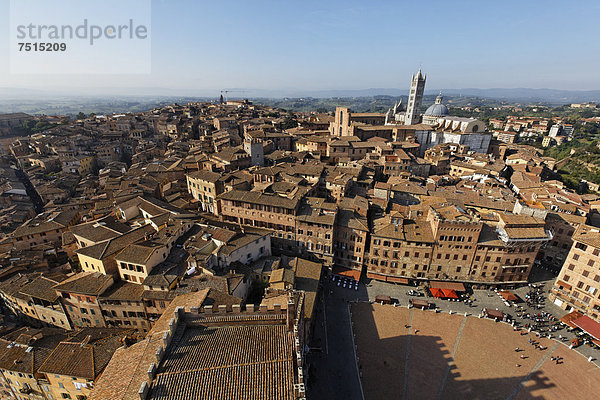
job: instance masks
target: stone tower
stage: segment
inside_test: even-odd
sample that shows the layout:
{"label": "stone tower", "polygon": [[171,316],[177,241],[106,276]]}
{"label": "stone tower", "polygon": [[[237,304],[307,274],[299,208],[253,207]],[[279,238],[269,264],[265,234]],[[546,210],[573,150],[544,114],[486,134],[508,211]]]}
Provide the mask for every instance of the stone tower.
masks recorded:
{"label": "stone tower", "polygon": [[251,166],[264,166],[264,154],[263,141],[259,138],[255,138],[247,136],[244,140],[243,145],[244,151],[251,156]]}
{"label": "stone tower", "polygon": [[420,122],[420,117],[419,112],[421,105],[425,84],[426,80],[426,76],[422,74],[421,69],[419,69],[418,73],[412,76],[410,93],[406,112],[404,121],[405,125],[410,125],[415,124]]}

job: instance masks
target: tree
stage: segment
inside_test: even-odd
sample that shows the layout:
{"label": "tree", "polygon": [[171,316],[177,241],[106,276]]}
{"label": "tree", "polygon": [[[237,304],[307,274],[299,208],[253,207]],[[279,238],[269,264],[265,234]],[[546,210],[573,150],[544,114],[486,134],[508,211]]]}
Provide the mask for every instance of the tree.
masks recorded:
{"label": "tree", "polygon": [[79,112],[77,115],[77,120],[82,120],[86,118],[86,116],[83,112]]}
{"label": "tree", "polygon": [[294,128],[298,126],[298,122],[296,117],[294,113],[290,111],[289,111],[285,118],[283,123],[282,126],[283,129],[287,129]]}

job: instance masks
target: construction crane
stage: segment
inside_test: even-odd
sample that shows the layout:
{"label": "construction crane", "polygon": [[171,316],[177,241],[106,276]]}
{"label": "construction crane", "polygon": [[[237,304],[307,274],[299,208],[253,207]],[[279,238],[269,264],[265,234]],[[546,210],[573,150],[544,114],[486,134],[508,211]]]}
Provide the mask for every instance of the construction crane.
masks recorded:
{"label": "construction crane", "polygon": [[244,90],[221,90],[221,95],[225,94],[225,103],[227,103],[228,99],[228,94],[229,92],[236,93],[244,93],[248,91]]}

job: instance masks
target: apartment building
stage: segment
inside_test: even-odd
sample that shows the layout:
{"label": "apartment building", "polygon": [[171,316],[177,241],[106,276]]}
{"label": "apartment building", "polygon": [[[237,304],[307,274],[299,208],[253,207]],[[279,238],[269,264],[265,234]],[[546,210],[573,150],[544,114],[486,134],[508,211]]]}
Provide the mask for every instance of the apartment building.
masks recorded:
{"label": "apartment building", "polygon": [[374,125],[383,125],[386,121],[386,114],[382,113],[360,113],[352,112],[348,107],[336,107],[334,121],[330,122],[329,130],[331,135],[336,136],[350,136],[353,124]]}
{"label": "apartment building", "polygon": [[69,227],[79,222],[80,216],[77,210],[61,211],[48,212],[37,216],[18,227],[12,234],[12,241],[13,247],[17,250],[28,250],[43,245],[58,247],[62,246],[62,234],[67,231]]}
{"label": "apartment building", "polygon": [[386,154],[381,156],[381,163],[383,164],[384,174],[391,176],[399,176],[403,172],[407,172],[411,170],[411,163],[412,159],[404,150],[400,149],[396,149],[393,154]]}
{"label": "apartment building", "polygon": [[99,297],[109,288],[113,285],[114,281],[112,275],[107,275],[97,272],[83,272],[70,277],[54,287],[54,288],[61,298],[67,314],[74,328],[89,327],[105,327],[106,325],[100,304]]}
{"label": "apartment building", "polygon": [[409,280],[429,279],[458,280],[463,282],[510,285],[526,282],[530,273],[540,247],[551,239],[551,233],[545,229],[544,221],[533,217],[508,214],[498,214],[498,221],[494,224],[485,223],[465,213],[455,206],[431,207],[426,215],[413,219],[396,218],[388,216],[375,220],[370,242],[370,252],[367,267],[367,276],[379,280],[408,283]]}
{"label": "apartment building", "polygon": [[288,188],[283,192],[276,192],[277,188],[267,191],[250,191],[232,190],[219,195],[218,198],[221,202],[221,211],[223,219],[243,225],[272,229],[276,244],[281,248],[292,249],[296,248],[296,217],[303,197],[310,191],[310,187],[304,186],[282,185]]}
{"label": "apartment building", "polygon": [[147,224],[123,234],[102,242],[76,250],[80,265],[83,271],[94,272],[99,272],[103,274],[118,276],[119,272],[115,256],[131,244],[148,239],[157,232],[151,224]]}
{"label": "apartment building", "polygon": [[40,276],[21,288],[20,293],[28,298],[28,303],[33,309],[35,314],[35,318],[41,323],[46,326],[52,326],[70,330],[72,326],[61,300],[54,287],[66,278],[65,276],[57,276],[56,274],[50,277]]}
{"label": "apartment building", "polygon": [[568,254],[564,264],[554,284],[549,297],[556,305],[568,311],[576,310],[585,313],[600,323],[600,229],[586,225],[580,225],[573,236],[573,244]]}
{"label": "apartment building", "polygon": [[335,266],[360,272],[359,277],[364,264],[369,232],[368,223],[365,210],[364,215],[352,207],[347,207],[342,201],[333,231],[334,240],[333,243],[333,261]]}
{"label": "apartment building", "polygon": [[131,328],[146,332],[151,328],[151,323],[148,318],[142,297],[144,290],[144,286],[127,282],[117,282],[110,288],[105,291],[99,298],[99,302],[107,327]]}
{"label": "apartment building", "polygon": [[333,247],[334,227],[338,209],[337,204],[328,202],[321,198],[310,197],[306,197],[296,216],[296,239],[299,249],[313,254],[323,260],[326,265],[331,265],[333,262]]}
{"label": "apartment building", "polygon": [[431,260],[432,273],[443,279],[456,279],[469,280],[470,267],[475,256],[475,250],[483,224],[454,205],[439,207],[430,207],[427,218],[430,223],[433,237],[436,244]]}
{"label": "apartment building", "polygon": [[94,384],[108,364],[114,352],[124,344],[123,337],[131,331],[125,329],[115,328],[87,328],[81,330],[76,334],[59,343],[39,368],[39,372],[44,374],[47,382],[48,391],[47,398],[58,399],[84,400],[90,397]]}
{"label": "apartment building", "polygon": [[197,171],[190,174],[186,175],[187,187],[188,191],[196,201],[197,200],[202,211],[211,213],[215,215],[219,215],[218,202],[217,204],[216,197],[224,191],[224,185],[222,179],[222,174],[217,173],[210,171]]}
{"label": "apartment building", "polygon": [[38,329],[27,327],[23,327],[0,338],[0,371],[2,375],[14,394],[4,398],[12,398],[16,395],[20,400],[31,400],[48,399],[50,390],[44,375],[39,373],[40,367],[59,343],[67,338],[63,329],[45,328]]}
{"label": "apartment building", "polygon": [[[370,250],[366,270],[369,278],[385,281],[408,283],[407,278],[425,278],[432,258],[435,240],[429,222],[423,219],[415,220],[406,220],[389,216],[387,216],[374,221],[373,232],[370,237]],[[404,278],[399,280],[396,278]]]}
{"label": "apartment building", "polygon": [[165,260],[171,250],[166,245],[152,240],[146,240],[142,242],[130,244],[117,254],[114,259],[118,267],[118,271],[120,278],[124,281],[138,284],[142,284],[145,278],[149,275],[153,268]]}
{"label": "apartment building", "polygon": [[476,253],[471,271],[472,276],[480,277],[479,280],[509,283],[526,283],[541,246],[552,240],[552,233],[547,229],[543,220],[534,217],[504,213],[500,213],[498,223],[495,228],[485,225],[477,245]]}
{"label": "apartment building", "polygon": [[586,217],[577,215],[554,212],[549,212],[545,219],[547,228],[553,233],[553,239],[545,247],[540,250],[540,259],[547,265],[551,266],[558,272],[562,267],[571,248],[573,243],[573,235],[580,225],[585,225]]}

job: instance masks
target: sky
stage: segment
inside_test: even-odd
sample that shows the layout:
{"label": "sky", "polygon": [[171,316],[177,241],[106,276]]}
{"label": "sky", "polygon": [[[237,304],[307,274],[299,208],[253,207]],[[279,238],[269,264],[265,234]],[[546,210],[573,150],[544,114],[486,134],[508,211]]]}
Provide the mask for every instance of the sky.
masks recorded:
{"label": "sky", "polygon": [[[211,95],[223,89],[241,88],[285,92],[379,88],[408,88],[411,74],[420,68],[427,74],[427,89],[444,88],[543,88],[581,90],[600,89],[600,55],[597,32],[600,2],[596,0],[558,1],[547,0],[493,1],[399,1],[227,0],[153,0],[151,4],[151,52],[149,73],[133,74],[12,74],[7,62],[0,62],[0,87],[25,91],[36,90],[75,94],[154,94]],[[0,53],[9,56],[9,0],[0,0]],[[61,0],[53,0],[57,13],[69,15],[69,7],[60,7]],[[90,12],[102,5],[102,0],[80,0],[89,2]],[[118,13],[117,9],[103,11]]]}

